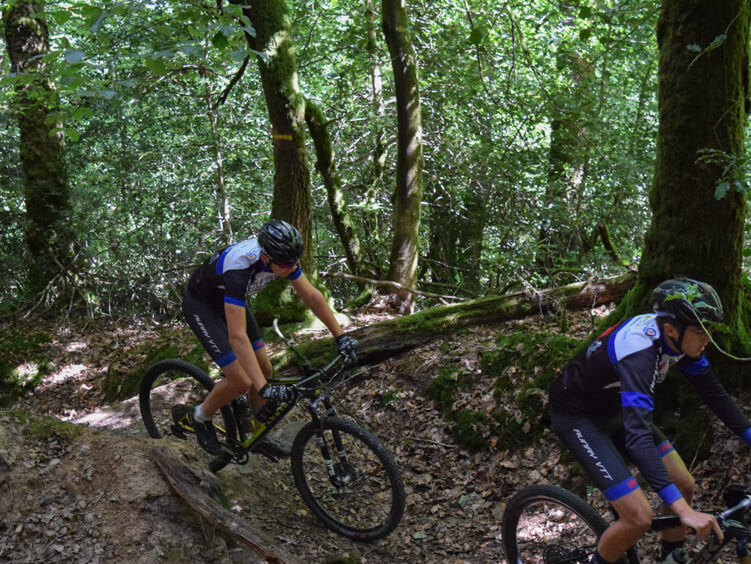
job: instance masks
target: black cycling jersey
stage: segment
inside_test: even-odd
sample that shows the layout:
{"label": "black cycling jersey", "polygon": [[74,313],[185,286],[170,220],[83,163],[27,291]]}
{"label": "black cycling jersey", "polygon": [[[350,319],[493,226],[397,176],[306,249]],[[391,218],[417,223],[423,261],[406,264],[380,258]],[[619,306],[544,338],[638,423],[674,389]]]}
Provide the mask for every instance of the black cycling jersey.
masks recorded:
{"label": "black cycling jersey", "polygon": [[[235,362],[236,356],[230,345],[224,308],[225,303],[246,307],[246,330],[254,351],[264,347],[261,331],[250,309],[246,303],[246,296],[257,293],[277,277],[260,258],[262,250],[256,238],[239,242],[226,248],[215,254],[201,264],[190,279],[187,291],[183,299],[183,312],[190,326],[212,358],[221,368]],[[298,265],[286,279],[295,280],[302,276],[302,271]]]}
{"label": "black cycling jersey", "polygon": [[[218,301],[242,306],[246,305],[246,296],[257,293],[277,277],[260,258],[262,250],[255,237],[232,245],[216,253],[201,264],[189,281],[188,288],[197,296],[212,302]],[[286,279],[295,280],[303,273],[299,266]]]}
{"label": "black cycling jersey", "polygon": [[671,349],[658,325],[654,314],[646,314],[630,318],[606,331],[570,362],[553,383],[550,394],[552,411],[571,417],[582,417],[595,419],[621,411],[624,430],[626,453],[652,487],[660,494],[665,503],[669,504],[679,498],[680,494],[668,475],[655,444],[652,422],[655,386],[664,381],[671,366],[677,365],[705,402],[730,429],[751,445],[751,425],[715,377],[705,357],[692,358]]}

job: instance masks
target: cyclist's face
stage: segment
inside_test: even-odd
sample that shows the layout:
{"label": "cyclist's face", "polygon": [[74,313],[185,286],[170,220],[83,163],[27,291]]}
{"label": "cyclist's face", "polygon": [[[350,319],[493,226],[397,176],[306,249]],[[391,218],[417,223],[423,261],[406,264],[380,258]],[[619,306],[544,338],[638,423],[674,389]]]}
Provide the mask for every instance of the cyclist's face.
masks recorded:
{"label": "cyclist's face", "polygon": [[280,277],[285,277],[290,275],[297,268],[297,263],[285,264],[280,264],[274,263],[264,252],[261,256],[263,261],[265,262],[274,274]]}
{"label": "cyclist's face", "polygon": [[279,277],[286,277],[290,275],[295,269],[297,265],[296,264],[284,264],[282,265],[271,262],[269,262],[269,266],[274,274],[275,274]]}
{"label": "cyclist's face", "polygon": [[701,355],[710,341],[710,336],[699,327],[690,326],[687,327],[681,344],[684,353],[690,357],[697,357]]}

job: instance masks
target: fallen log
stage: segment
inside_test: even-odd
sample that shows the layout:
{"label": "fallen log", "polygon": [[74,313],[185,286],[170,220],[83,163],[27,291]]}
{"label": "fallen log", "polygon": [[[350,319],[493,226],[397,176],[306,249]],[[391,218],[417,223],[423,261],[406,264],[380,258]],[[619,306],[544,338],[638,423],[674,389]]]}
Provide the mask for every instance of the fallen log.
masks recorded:
{"label": "fallen log", "polygon": [[576,283],[537,292],[525,291],[499,296],[488,296],[455,304],[439,306],[407,316],[391,319],[349,332],[359,341],[357,355],[363,364],[376,363],[466,327],[495,324],[536,314],[543,314],[554,308],[564,307],[571,309],[593,308],[607,303],[620,301],[635,283],[637,274],[630,272],[623,275],[608,279]]}
{"label": "fallen log", "polygon": [[165,447],[151,449],[150,454],[175,492],[194,510],[215,527],[238,539],[271,564],[302,564],[299,560],[273,545],[265,536],[250,529],[230,511],[223,507],[210,496],[201,484],[201,479],[181,462],[177,458],[171,450]]}
{"label": "fallen log", "polygon": [[[572,310],[592,308],[621,300],[636,282],[636,273],[629,272],[613,278],[576,283],[537,292],[526,291],[503,295],[488,296],[455,304],[438,306],[412,314],[386,320],[364,327],[347,331],[358,340],[357,354],[360,365],[376,364],[386,359],[403,353],[436,339],[448,336],[463,328],[475,326],[492,325],[537,314],[543,314],[555,308],[566,308]],[[311,361],[313,366],[319,366],[330,360],[334,349],[333,339],[329,337],[299,344],[296,348]],[[297,373],[296,360],[290,351],[283,349],[275,352],[272,358],[275,371],[285,374]]]}

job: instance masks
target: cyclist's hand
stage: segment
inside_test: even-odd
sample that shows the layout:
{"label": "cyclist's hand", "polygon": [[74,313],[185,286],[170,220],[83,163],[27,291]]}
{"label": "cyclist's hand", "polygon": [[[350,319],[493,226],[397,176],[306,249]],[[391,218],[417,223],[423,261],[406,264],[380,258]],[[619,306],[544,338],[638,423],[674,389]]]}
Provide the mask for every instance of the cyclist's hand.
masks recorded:
{"label": "cyclist's hand", "polygon": [[690,509],[685,513],[680,515],[680,519],[682,524],[695,530],[697,537],[702,538],[709,536],[713,531],[722,543],[723,535],[718,523],[713,515],[702,513]]}
{"label": "cyclist's hand", "polygon": [[296,390],[293,386],[279,385],[269,385],[267,382],[259,392],[260,396],[265,399],[274,401],[278,404],[291,402],[295,400],[296,396]]}
{"label": "cyclist's hand", "polygon": [[344,354],[350,362],[355,363],[357,360],[357,355],[356,350],[358,342],[356,339],[351,336],[346,334],[343,334],[336,337],[337,348],[337,352]]}

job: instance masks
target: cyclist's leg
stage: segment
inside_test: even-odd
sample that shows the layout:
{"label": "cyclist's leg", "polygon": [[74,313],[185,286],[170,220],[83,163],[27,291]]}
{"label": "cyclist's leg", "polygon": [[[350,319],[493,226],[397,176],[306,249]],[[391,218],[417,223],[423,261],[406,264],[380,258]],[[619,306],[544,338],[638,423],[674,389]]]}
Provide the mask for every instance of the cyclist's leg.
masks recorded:
{"label": "cyclist's leg", "polygon": [[[265,349],[265,344],[263,340],[261,330],[250,308],[246,306],[246,330],[260,368],[267,382],[271,377],[272,373],[272,366]],[[252,386],[248,392],[248,401],[254,412],[258,410],[265,401]]]}
{"label": "cyclist's leg", "polygon": [[211,357],[221,369],[225,377],[217,383],[201,405],[201,409],[206,417],[211,417],[217,410],[245,392],[250,386],[250,379],[235,358],[229,340],[223,302],[208,303],[188,291],[183,300],[183,311],[189,325]]}
{"label": "cyclist's leg", "polygon": [[649,503],[610,437],[609,430],[604,421],[598,421],[582,416],[563,415],[552,410],[551,415],[553,429],[591,477],[594,483],[610,501],[620,517],[605,532],[599,540],[597,550],[601,558],[608,562],[615,562],[637,541],[645,534],[651,524],[653,514]]}

